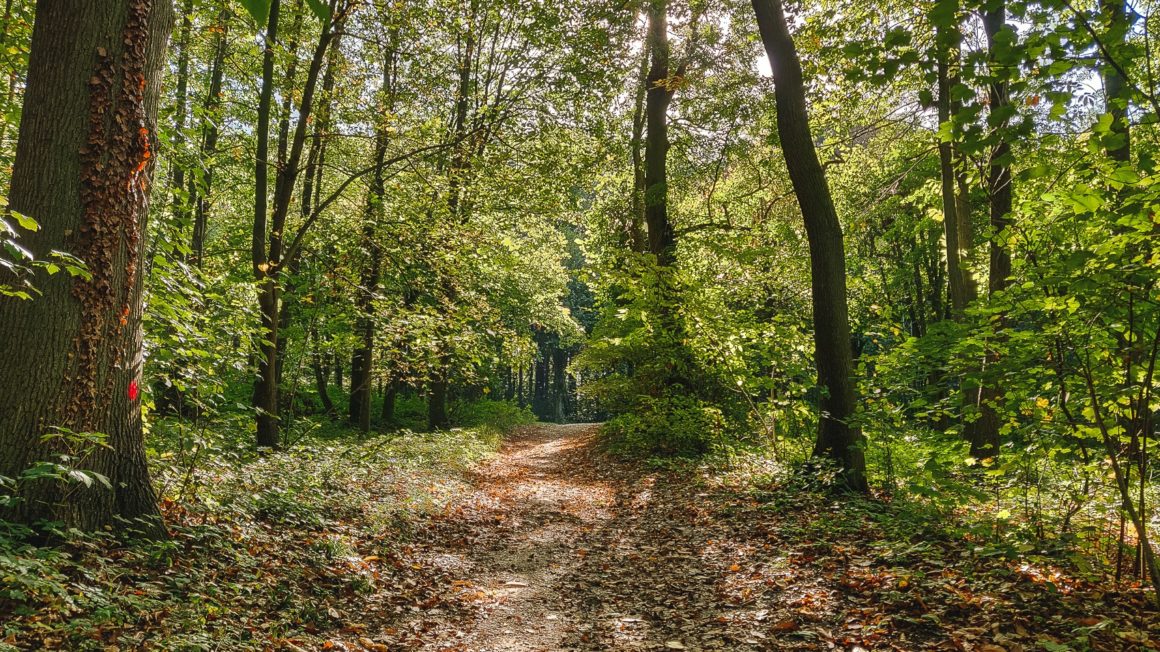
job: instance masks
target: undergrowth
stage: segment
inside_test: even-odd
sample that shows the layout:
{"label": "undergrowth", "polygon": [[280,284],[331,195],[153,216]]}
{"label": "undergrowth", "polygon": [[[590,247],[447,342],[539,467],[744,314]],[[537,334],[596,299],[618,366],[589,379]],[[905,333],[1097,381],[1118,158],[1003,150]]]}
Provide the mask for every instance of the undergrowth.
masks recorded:
{"label": "undergrowth", "polygon": [[[0,646],[4,649],[70,649],[264,650],[291,638],[310,641],[315,634],[348,626],[354,616],[342,606],[347,599],[371,592],[392,575],[397,551],[408,545],[410,527],[422,516],[438,512],[463,485],[462,471],[497,449],[502,430],[490,424],[426,435],[407,431],[360,440],[337,426],[303,421],[295,444],[285,451],[258,458],[232,428],[193,429],[158,423],[152,435],[153,468],[163,492],[162,508],[172,537],[160,542],[118,541],[110,535],[57,532],[61,545],[37,546],[28,530],[5,524],[0,534]],[[401,607],[417,597],[393,586],[388,603]]]}

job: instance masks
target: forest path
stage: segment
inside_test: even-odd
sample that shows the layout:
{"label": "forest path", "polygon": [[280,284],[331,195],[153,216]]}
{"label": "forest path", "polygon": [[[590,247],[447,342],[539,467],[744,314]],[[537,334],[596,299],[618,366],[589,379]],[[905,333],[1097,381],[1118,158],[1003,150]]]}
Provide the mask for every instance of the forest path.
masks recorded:
{"label": "forest path", "polygon": [[420,575],[435,577],[428,600],[404,613],[375,637],[387,649],[446,651],[653,650],[673,649],[714,650],[816,649],[830,647],[813,632],[800,633],[796,619],[779,611],[812,603],[809,582],[784,592],[795,573],[787,567],[792,553],[777,545],[777,537],[754,519],[739,518],[719,495],[677,473],[657,472],[603,455],[595,445],[595,425],[536,425],[510,438],[499,455],[469,474],[470,488],[439,516],[424,523],[414,535],[409,565]]}

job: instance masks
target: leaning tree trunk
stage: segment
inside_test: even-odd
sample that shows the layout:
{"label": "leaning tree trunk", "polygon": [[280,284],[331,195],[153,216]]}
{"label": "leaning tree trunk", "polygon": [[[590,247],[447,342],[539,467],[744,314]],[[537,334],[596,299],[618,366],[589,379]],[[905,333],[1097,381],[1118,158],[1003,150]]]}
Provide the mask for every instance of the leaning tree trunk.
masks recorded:
{"label": "leaning tree trunk", "polygon": [[[276,41],[278,0],[273,0],[267,33],[267,53],[263,63],[263,79],[259,108],[258,149],[256,183],[255,216],[252,235],[252,255],[253,269],[259,288],[259,305],[263,328],[258,361],[258,374],[254,388],[254,404],[257,414],[257,446],[275,448],[281,446],[278,362],[282,351],[280,326],[283,319],[282,306],[284,290],[282,277],[291,271],[293,264],[284,271],[283,252],[287,219],[312,116],[314,97],[326,53],[334,37],[333,24],[325,21],[310,63],[297,110],[297,123],[292,139],[279,139],[289,147],[289,154],[285,157],[279,152],[279,168],[276,176],[273,208],[267,212],[269,129],[273,75],[271,54]],[[336,1],[330,0],[331,15],[335,15]]]}
{"label": "leaning tree trunk", "polygon": [[864,438],[859,428],[850,423],[856,408],[852,350],[848,314],[844,246],[841,228],[823,170],[820,164],[809,127],[801,65],[787,25],[780,0],[752,0],[762,40],[772,65],[777,109],[777,127],[791,180],[804,219],[811,257],[815,352],[820,384],[826,389],[821,400],[821,415],[814,455],[831,459],[841,467],[846,484],[852,489],[864,492],[867,488],[865,475]]}
{"label": "leaning tree trunk", "polygon": [[[107,478],[111,486],[44,479],[20,483],[18,504],[4,516],[30,524],[47,519],[90,531],[115,524],[120,519],[140,519],[138,526],[152,536],[164,533],[145,457],[139,395],[142,379],[142,256],[154,157],[159,84],[174,13],[168,0],[40,0],[37,8],[23,113],[10,193],[11,209],[38,219],[42,229],[28,236],[25,243],[40,258],[55,250],[69,251],[84,260],[92,277],[86,280],[61,274],[36,279],[42,295],[30,301],[0,298],[0,445],[0,474],[14,479],[39,461],[57,462],[63,454],[81,454],[75,465]],[[108,447],[91,447],[86,451],[62,438],[43,438],[58,428],[106,435]]]}

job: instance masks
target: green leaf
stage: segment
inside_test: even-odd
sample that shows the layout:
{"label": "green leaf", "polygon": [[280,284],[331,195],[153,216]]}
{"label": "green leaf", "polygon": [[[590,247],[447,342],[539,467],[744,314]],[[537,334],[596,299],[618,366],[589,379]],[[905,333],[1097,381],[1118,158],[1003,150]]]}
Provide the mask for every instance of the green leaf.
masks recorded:
{"label": "green leaf", "polygon": [[10,211],[11,215],[15,218],[20,226],[25,229],[34,232],[38,231],[40,227],[37,221],[27,216],[15,211]]}
{"label": "green leaf", "polygon": [[329,6],[325,0],[306,0],[307,4],[311,10],[318,18],[321,22],[328,23],[331,19],[331,14]]}
{"label": "green leaf", "polygon": [[93,483],[93,479],[86,472],[76,469],[72,469],[68,471],[68,476],[74,480],[82,482],[87,487],[91,487]]}
{"label": "green leaf", "polygon": [[271,6],[271,0],[239,0],[243,6],[254,19],[260,29],[265,27],[269,18],[269,14]]}

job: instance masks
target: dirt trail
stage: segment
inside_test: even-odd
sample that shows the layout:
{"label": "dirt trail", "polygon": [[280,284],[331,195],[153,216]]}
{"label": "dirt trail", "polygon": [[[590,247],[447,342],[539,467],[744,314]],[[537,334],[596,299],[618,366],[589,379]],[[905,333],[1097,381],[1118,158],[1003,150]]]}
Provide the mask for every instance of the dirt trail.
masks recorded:
{"label": "dirt trail", "polygon": [[595,425],[540,425],[512,438],[496,458],[472,474],[473,490],[418,533],[420,564],[437,572],[454,599],[431,601],[439,606],[409,614],[378,640],[388,640],[392,649],[484,651],[710,649],[784,649],[797,647],[806,640],[770,641],[770,631],[786,631],[793,622],[780,623],[748,581],[740,581],[738,560],[759,548],[766,559],[762,576],[775,589],[778,570],[773,539],[757,531],[764,541],[740,541],[729,519],[718,520],[700,503],[712,503],[691,484],[669,474],[659,476],[603,456],[593,447]]}
{"label": "dirt trail", "polygon": [[[439,516],[422,521],[389,563],[396,592],[380,590],[361,607],[366,637],[346,650],[449,652],[487,652],[691,650],[768,651],[784,650],[1026,652],[1074,640],[1076,627],[1091,623],[1091,606],[1129,605],[1139,614],[1147,601],[1141,593],[1111,604],[1102,586],[1055,578],[1052,590],[1044,590],[1043,568],[1016,567],[971,552],[971,541],[901,536],[884,530],[870,514],[886,508],[877,502],[856,503],[790,489],[756,491],[720,484],[690,472],[659,471],[600,454],[592,425],[539,425],[509,440],[499,455],[470,474],[463,489]],[[1148,638],[1134,615],[1111,617],[1125,629],[1091,634],[1091,650],[1145,649],[1124,643]]]}

